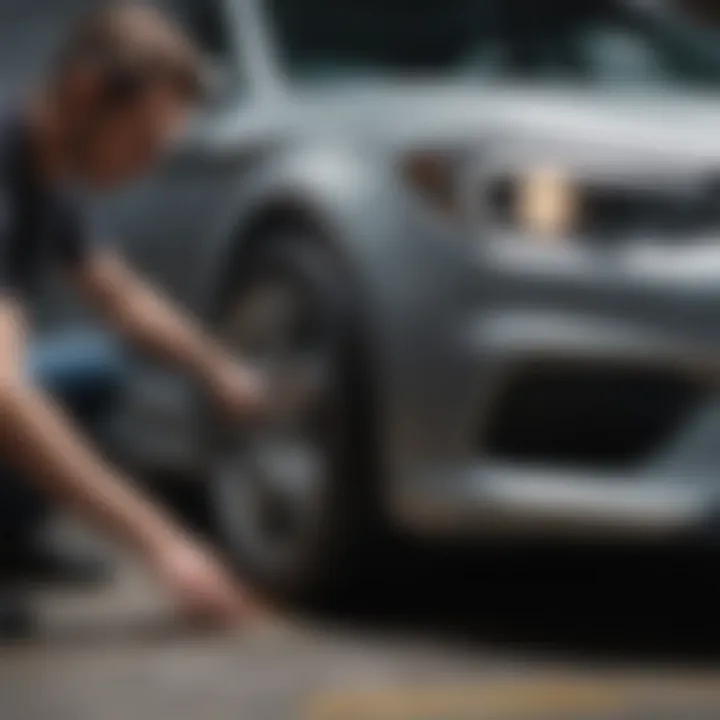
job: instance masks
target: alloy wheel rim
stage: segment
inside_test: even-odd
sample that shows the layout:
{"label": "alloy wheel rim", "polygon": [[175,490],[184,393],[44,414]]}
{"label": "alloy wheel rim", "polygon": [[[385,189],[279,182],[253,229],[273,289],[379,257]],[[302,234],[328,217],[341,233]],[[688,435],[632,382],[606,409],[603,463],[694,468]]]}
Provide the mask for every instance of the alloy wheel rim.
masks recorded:
{"label": "alloy wheel rim", "polygon": [[291,569],[316,535],[319,526],[326,473],[326,460],[316,421],[323,388],[318,379],[323,377],[326,357],[321,334],[308,333],[308,315],[313,309],[302,289],[276,280],[258,284],[243,295],[233,307],[223,334],[230,349],[252,362],[261,372],[284,381],[312,375],[314,392],[258,430],[232,432],[221,438],[216,467],[218,515],[231,545],[277,569]]}

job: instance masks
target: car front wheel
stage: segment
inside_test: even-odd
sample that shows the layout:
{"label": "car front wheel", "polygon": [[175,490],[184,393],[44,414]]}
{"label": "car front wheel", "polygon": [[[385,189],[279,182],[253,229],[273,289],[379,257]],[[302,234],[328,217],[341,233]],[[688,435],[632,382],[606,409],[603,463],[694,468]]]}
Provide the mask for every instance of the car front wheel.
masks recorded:
{"label": "car front wheel", "polygon": [[220,330],[225,343],[247,361],[255,364],[268,376],[276,394],[277,414],[261,427],[234,431],[218,418],[211,442],[211,506],[222,541],[247,575],[265,589],[290,601],[326,599],[345,589],[359,576],[361,547],[366,551],[374,534],[370,485],[371,455],[366,407],[368,396],[358,352],[359,337],[352,315],[351,284],[344,280],[327,250],[311,239],[299,240],[290,232],[263,239],[260,248],[239,269],[224,302]]}

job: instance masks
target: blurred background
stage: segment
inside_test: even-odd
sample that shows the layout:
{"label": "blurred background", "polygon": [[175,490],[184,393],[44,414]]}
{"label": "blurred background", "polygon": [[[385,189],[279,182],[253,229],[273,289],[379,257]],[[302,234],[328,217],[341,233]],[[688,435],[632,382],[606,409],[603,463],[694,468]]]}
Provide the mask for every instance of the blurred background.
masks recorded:
{"label": "blurred background", "polygon": [[[180,627],[135,564],[62,517],[50,529],[56,542],[117,556],[117,577],[95,592],[37,589],[42,628],[36,643],[0,649],[0,700],[10,720],[143,718],[429,720],[453,718],[720,718],[718,601],[720,481],[720,4],[694,0],[159,0],[195,37],[212,63],[215,91],[185,140],[152,176],[115,196],[96,198],[98,225],[130,261],[242,355],[269,372],[281,397],[310,377],[312,392],[282,408],[268,428],[240,432],[223,426],[188,379],[124,348],[108,354],[107,331],[50,275],[34,310],[39,334],[69,369],[95,359],[82,384],[91,432],[104,451],[231,557],[268,604],[237,638],[199,636]],[[9,103],[42,77],[66,28],[99,0],[0,0],[0,91]]]}

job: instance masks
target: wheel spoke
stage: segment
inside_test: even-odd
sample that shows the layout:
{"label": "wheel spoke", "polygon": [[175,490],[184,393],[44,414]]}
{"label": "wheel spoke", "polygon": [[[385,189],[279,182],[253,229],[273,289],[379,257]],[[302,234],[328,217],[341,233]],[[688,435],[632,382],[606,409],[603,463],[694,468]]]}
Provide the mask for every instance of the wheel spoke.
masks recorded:
{"label": "wheel spoke", "polygon": [[254,364],[266,375],[273,395],[273,419],[261,430],[239,438],[235,430],[228,430],[222,440],[225,455],[217,475],[223,487],[219,511],[228,527],[228,536],[244,548],[254,548],[276,563],[290,563],[306,544],[305,538],[315,531],[326,475],[323,451],[313,427],[316,409],[323,396],[329,375],[328,356],[321,333],[315,332],[318,324],[308,316],[313,310],[298,288],[275,282],[264,282],[244,294],[229,316],[224,335],[230,348]]}

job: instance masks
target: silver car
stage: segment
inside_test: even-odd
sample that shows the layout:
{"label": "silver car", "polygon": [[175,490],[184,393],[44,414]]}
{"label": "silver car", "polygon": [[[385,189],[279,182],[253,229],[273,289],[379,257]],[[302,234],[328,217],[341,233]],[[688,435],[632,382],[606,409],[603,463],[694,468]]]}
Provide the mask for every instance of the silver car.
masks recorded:
{"label": "silver car", "polygon": [[277,593],[297,599],[330,593],[356,574],[363,556],[396,538],[487,541],[499,537],[673,537],[711,529],[718,504],[720,336],[720,42],[659,3],[604,0],[168,0],[215,59],[218,70],[218,94],[186,144],[148,181],[110,203],[106,211],[131,260],[277,381],[278,416],[260,430],[227,429],[186,381],[140,358],[124,407],[118,444],[135,465],[204,485],[219,535],[250,574]]}

